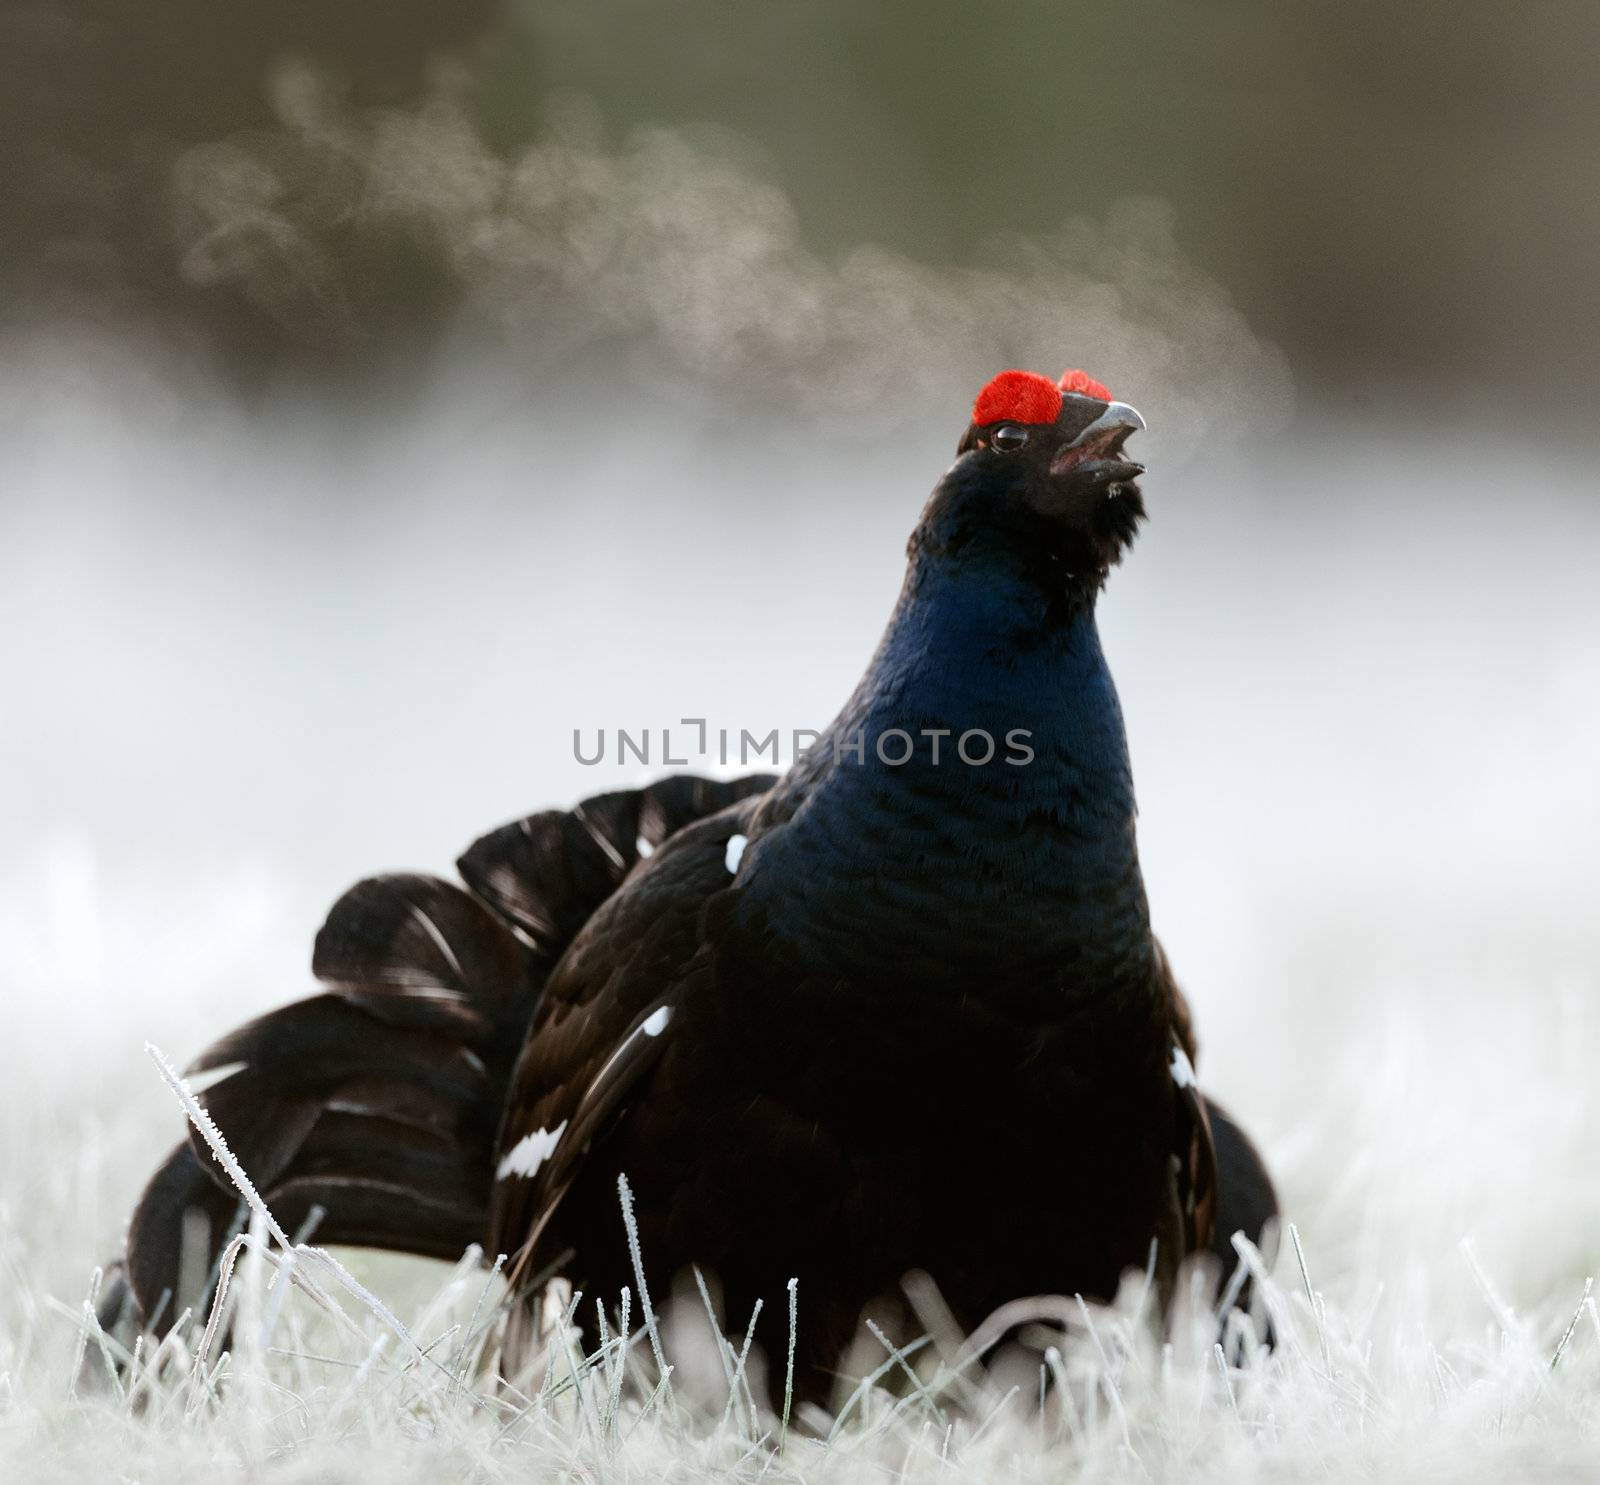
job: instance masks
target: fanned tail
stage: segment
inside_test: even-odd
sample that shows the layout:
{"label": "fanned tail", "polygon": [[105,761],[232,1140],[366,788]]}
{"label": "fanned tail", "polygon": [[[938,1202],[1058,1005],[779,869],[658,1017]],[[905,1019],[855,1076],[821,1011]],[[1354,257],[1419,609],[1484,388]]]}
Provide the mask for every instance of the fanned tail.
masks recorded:
{"label": "fanned tail", "polygon": [[[366,1246],[448,1259],[485,1238],[496,1138],[512,1071],[549,972],[577,931],[641,858],[682,826],[771,784],[767,775],[726,782],[677,775],[649,787],[596,796],[569,812],[537,813],[480,838],[457,863],[468,888],[419,874],[364,879],[338,900],[316,939],[312,969],[326,992],[267,1013],[222,1037],[189,1066],[202,1102],[282,1226],[291,1233],[309,1229],[320,1243]],[[107,1330],[165,1332],[186,1308],[203,1308],[215,1283],[218,1256],[246,1216],[236,1191],[197,1131],[191,1130],[148,1182],[129,1223],[124,1259],[109,1272],[100,1317]]]}

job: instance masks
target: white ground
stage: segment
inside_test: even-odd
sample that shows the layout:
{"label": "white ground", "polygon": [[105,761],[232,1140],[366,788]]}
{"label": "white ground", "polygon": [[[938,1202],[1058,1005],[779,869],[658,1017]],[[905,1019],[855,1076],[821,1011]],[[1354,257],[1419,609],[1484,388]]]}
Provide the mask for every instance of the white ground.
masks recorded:
{"label": "white ground", "polygon": [[[778,462],[691,429],[634,429],[605,454],[528,431],[443,470],[420,461],[464,396],[417,437],[346,443],[303,408],[276,434],[169,427],[108,442],[102,425],[58,426],[15,463],[0,521],[6,713],[0,731],[0,975],[7,1031],[0,1118],[0,1478],[22,1481],[789,1478],[1565,1478],[1600,1474],[1600,1317],[1583,1295],[1600,1262],[1600,1011],[1595,1002],[1600,635],[1591,577],[1600,534],[1579,465],[1512,452],[1452,439],[1450,457],[1335,437],[1149,481],[1155,522],[1106,602],[1106,637],[1130,719],[1154,912],[1201,1018],[1201,1074],[1262,1138],[1305,1252],[1280,1254],[1273,1298],[1285,1344],[1224,1376],[1202,1323],[1158,1354],[1125,1315],[1071,1320],[1062,1347],[1076,1419],[939,1396],[859,1403],[830,1447],[800,1429],[776,1455],[771,1419],[738,1405],[720,1430],[691,1427],[691,1398],[724,1388],[714,1354],[688,1359],[674,1401],[648,1408],[632,1379],[613,1410],[605,1366],[582,1375],[580,1410],[563,1361],[533,1404],[492,1397],[461,1349],[482,1286],[474,1275],[347,1255],[431,1359],[347,1293],[352,1333],[294,1292],[260,1351],[261,1323],[246,1323],[218,1402],[174,1371],[137,1410],[104,1388],[71,1389],[81,1301],[145,1173],[177,1132],[179,1112],[141,1048],[148,1037],[180,1062],[240,1017],[305,990],[308,940],[326,903],[363,870],[438,868],[478,829],[628,777],[572,762],[571,727],[667,725],[688,714],[749,726],[821,726],[864,659],[893,592],[899,547],[926,479],[906,474],[907,448],[807,451]],[[911,448],[927,471],[948,455],[943,433]]]}
{"label": "white ground", "polygon": [[[0,1232],[0,1469],[8,1479],[690,1479],[703,1477],[1045,1479],[1080,1470],[1082,1478],[1565,1478],[1600,1468],[1600,1316],[1583,1295],[1597,1235],[1593,1163],[1598,1111],[1589,1069],[1600,1044],[1592,1016],[1571,1004],[1566,1019],[1542,1027],[1507,1017],[1455,1040],[1391,1030],[1346,1053],[1285,1045],[1300,1067],[1303,1100],[1260,1122],[1302,1239],[1313,1300],[1291,1248],[1281,1255],[1270,1297],[1286,1343],[1223,1373],[1204,1318],[1180,1326],[1165,1356],[1124,1313],[1070,1320],[1061,1343],[1076,1419],[1052,1403],[1043,1419],[993,1394],[934,1395],[898,1407],[889,1396],[861,1400],[831,1445],[800,1433],[775,1457],[772,1420],[741,1403],[717,1430],[691,1421],[691,1399],[727,1397],[718,1363],[691,1348],[678,1378],[681,1419],[642,1403],[653,1371],[643,1336],[617,1406],[605,1361],[583,1373],[581,1415],[562,1360],[533,1404],[496,1396],[470,1365],[484,1284],[478,1272],[344,1255],[401,1316],[405,1336],[314,1266],[310,1275],[356,1318],[347,1331],[328,1323],[305,1294],[292,1292],[260,1352],[261,1320],[247,1319],[219,1401],[198,1394],[184,1364],[171,1363],[137,1414],[97,1376],[72,1396],[77,1308],[136,1177],[174,1121],[117,1115],[116,1079],[152,1085],[156,1070],[135,1053],[118,1071],[67,1062],[49,1070],[17,1067],[9,1095]],[[1031,1403],[1039,1356],[1006,1372]],[[239,1280],[247,1317],[265,1308],[246,1263]],[[786,1303],[780,1277],[767,1303]]]}

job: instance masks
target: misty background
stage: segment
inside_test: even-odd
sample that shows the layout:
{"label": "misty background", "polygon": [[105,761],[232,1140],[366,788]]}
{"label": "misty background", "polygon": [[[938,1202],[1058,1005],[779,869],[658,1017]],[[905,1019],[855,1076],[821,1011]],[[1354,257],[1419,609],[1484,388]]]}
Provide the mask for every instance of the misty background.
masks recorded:
{"label": "misty background", "polygon": [[1154,917],[1199,1015],[1203,1077],[1258,1130],[1327,1272],[1351,1276],[1399,1243],[1430,1259],[1469,1232],[1527,1295],[1592,1269],[1600,1118],[1590,1104],[1600,948],[1600,512],[1593,495],[1600,12],[1591,7],[1178,5],[498,4],[29,1],[0,14],[0,986],[13,1053],[1,1154],[13,1203],[69,1201],[37,1144],[92,1125],[105,1171],[56,1260],[69,1277],[97,1259],[176,1120],[139,1047],[149,1037],[181,1062],[242,1016],[309,990],[310,935],[347,884],[378,869],[438,870],[495,824],[657,771],[576,763],[574,728],[823,727],[860,673],[898,588],[904,541],[985,380],[1003,366],[1084,367],[1145,413],[1150,525],[1102,603],[1103,630],[1130,724]]}

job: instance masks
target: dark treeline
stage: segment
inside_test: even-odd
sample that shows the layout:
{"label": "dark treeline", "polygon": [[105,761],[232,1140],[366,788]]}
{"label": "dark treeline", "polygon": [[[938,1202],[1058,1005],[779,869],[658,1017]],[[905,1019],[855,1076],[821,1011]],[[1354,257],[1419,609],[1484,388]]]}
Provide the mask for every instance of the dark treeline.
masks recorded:
{"label": "dark treeline", "polygon": [[[1600,8],[1574,2],[1510,14],[1481,0],[1448,7],[1399,7],[1369,0],[1309,9],[1253,0],[1203,7],[1167,0],[1113,6],[1062,4],[997,11],[946,0],[864,7],[842,0],[754,7],[732,0],[440,4],[406,0],[220,6],[207,0],[25,0],[0,15],[0,276],[6,324],[36,327],[69,318],[142,325],[204,349],[245,380],[264,371],[330,366],[364,375],[407,358],[453,322],[462,298],[448,262],[429,237],[340,211],[338,184],[297,174],[278,83],[286,60],[307,64],[350,113],[416,109],[445,91],[490,151],[509,157],[540,133],[552,95],[571,89],[592,99],[613,138],[645,125],[729,131],[792,200],[809,247],[825,255],[874,241],[924,263],[977,262],[993,236],[1043,236],[1133,194],[1171,201],[1184,254],[1227,290],[1257,333],[1285,350],[1304,391],[1344,404],[1433,383],[1491,386],[1542,411],[1584,398],[1599,294],[1591,268],[1600,196],[1587,188],[1600,112]],[[212,272],[195,248],[184,162],[230,140],[277,167],[260,189],[315,234],[315,262],[340,264],[336,294],[290,256],[272,291]]]}

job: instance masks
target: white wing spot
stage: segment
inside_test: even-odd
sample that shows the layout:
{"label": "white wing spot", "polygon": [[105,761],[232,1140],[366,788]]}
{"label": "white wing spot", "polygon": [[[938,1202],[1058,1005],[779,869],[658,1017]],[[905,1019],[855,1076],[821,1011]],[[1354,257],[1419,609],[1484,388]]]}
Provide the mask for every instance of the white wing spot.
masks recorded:
{"label": "white wing spot", "polygon": [[730,838],[727,844],[725,859],[726,870],[731,874],[736,873],[749,839],[745,835],[737,834]]}
{"label": "white wing spot", "polygon": [[534,1176],[542,1164],[553,1152],[568,1123],[564,1119],[554,1130],[540,1129],[523,1137],[503,1158],[497,1170],[497,1179],[504,1180],[518,1177],[529,1178]]}
{"label": "white wing spot", "polygon": [[654,847],[642,834],[635,839],[636,855],[641,859],[648,859],[654,852]]}
{"label": "white wing spot", "polygon": [[1192,1063],[1183,1048],[1175,1044],[1172,1050],[1171,1069],[1175,1084],[1180,1088],[1193,1087],[1197,1085],[1197,1078]]}
{"label": "white wing spot", "polygon": [[640,1029],[648,1036],[657,1038],[666,1027],[671,1017],[671,1008],[663,1004],[642,1023]]}

